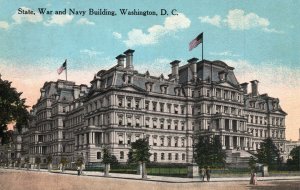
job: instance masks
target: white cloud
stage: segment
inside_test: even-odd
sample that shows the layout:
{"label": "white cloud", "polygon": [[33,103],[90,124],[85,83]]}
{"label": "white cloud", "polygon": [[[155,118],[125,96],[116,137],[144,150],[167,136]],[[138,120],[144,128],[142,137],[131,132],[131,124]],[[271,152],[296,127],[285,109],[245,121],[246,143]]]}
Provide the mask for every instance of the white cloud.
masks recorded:
{"label": "white cloud", "polygon": [[202,23],[206,23],[219,27],[221,27],[221,22],[222,20],[220,16],[218,15],[216,15],[212,17],[207,16],[201,17],[202,16],[198,17]]}
{"label": "white cloud", "polygon": [[253,12],[247,13],[243,10],[239,9],[234,9],[229,11],[226,17],[227,18],[221,18],[221,16],[217,15],[211,17],[209,16],[202,16],[198,17],[202,23],[205,23],[213,25],[218,27],[225,26],[231,29],[232,30],[248,30],[254,28],[258,28],[262,29],[262,31],[270,33],[284,33],[281,31],[279,31],[273,28],[269,28],[270,24],[270,21],[266,18],[261,17],[254,13]]}
{"label": "white cloud", "polygon": [[128,32],[128,39],[123,42],[129,47],[143,45],[148,45],[157,43],[159,39],[167,34],[172,32],[176,32],[179,30],[184,29],[189,27],[191,22],[184,14],[180,13],[177,15],[166,17],[166,18],[163,25],[153,25],[152,27],[148,28],[147,32],[145,33],[140,29],[132,29],[132,30]]}
{"label": "white cloud", "polygon": [[281,34],[285,32],[281,31],[280,31],[273,28],[269,29],[270,28],[263,28],[263,32],[264,31],[268,33],[276,33]]}
{"label": "white cloud", "polygon": [[86,18],[80,18],[77,22],[77,24],[84,25],[95,25],[95,23],[91,21],[90,21]]}
{"label": "white cloud", "polygon": [[87,55],[90,57],[94,57],[98,55],[100,55],[104,52],[100,52],[93,50],[88,49],[84,49],[79,51],[81,52],[79,53]]}
{"label": "white cloud", "polygon": [[270,24],[269,20],[265,18],[260,17],[256,14],[255,13],[251,13],[245,14],[246,13],[242,10],[239,9],[229,10],[227,17],[224,21],[227,23],[228,27],[232,29],[233,30],[246,30],[252,28],[258,27],[267,28]]}
{"label": "white cloud", "polygon": [[5,30],[9,28],[9,24],[5,21],[0,21],[0,29],[5,29]]}
{"label": "white cloud", "polygon": [[[15,24],[20,24],[24,22],[29,22],[34,23],[41,22],[43,19],[42,15],[34,11],[34,14],[18,14],[18,12],[17,10],[13,16],[12,14],[12,19],[14,20]],[[29,11],[33,9],[31,9],[26,7],[19,7],[21,8],[25,11]]]}
{"label": "white cloud", "polygon": [[121,34],[117,32],[114,32],[112,33],[115,38],[117,39],[121,39],[122,38],[122,34]]}
{"label": "white cloud", "polygon": [[210,52],[210,55],[223,56],[237,57],[240,55],[236,54],[232,53],[234,52],[229,51],[226,51],[222,52]]}
{"label": "white cloud", "polygon": [[51,16],[51,18],[45,22],[43,23],[47,26],[54,25],[58,25],[62,26],[68,23],[69,23],[73,20],[74,16],[72,15],[55,15]]}

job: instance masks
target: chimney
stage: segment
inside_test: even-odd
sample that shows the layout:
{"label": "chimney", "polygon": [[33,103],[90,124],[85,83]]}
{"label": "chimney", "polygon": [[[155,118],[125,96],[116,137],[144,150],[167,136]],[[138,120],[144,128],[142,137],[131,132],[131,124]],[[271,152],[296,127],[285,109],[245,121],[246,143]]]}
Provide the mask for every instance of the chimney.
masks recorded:
{"label": "chimney", "polygon": [[133,64],[133,56],[134,50],[129,49],[124,52],[124,53],[126,56],[126,69],[134,69]]}
{"label": "chimney", "polygon": [[119,67],[124,68],[124,64],[126,56],[122,54],[121,54],[116,57],[117,61],[117,67]]}
{"label": "chimney", "polygon": [[248,94],[248,84],[250,84],[246,82],[241,84],[240,84],[243,90],[244,94]]}
{"label": "chimney", "polygon": [[190,63],[192,74],[194,81],[197,77],[197,63],[198,59],[196,58],[192,58],[188,60],[188,63]]}
{"label": "chimney", "polygon": [[172,75],[171,73],[172,77],[173,78],[174,78],[178,80],[179,78],[179,65],[180,61],[179,60],[175,60],[170,63],[172,66]]}
{"label": "chimney", "polygon": [[74,95],[74,99],[80,98],[79,97],[80,91],[80,87],[78,86],[74,86],[74,92],[73,90]]}
{"label": "chimney", "polygon": [[40,90],[41,94],[41,97],[44,98],[45,96],[45,89],[41,88]]}
{"label": "chimney", "polygon": [[249,81],[251,82],[252,94],[252,96],[258,96],[258,83],[259,81],[258,80]]}

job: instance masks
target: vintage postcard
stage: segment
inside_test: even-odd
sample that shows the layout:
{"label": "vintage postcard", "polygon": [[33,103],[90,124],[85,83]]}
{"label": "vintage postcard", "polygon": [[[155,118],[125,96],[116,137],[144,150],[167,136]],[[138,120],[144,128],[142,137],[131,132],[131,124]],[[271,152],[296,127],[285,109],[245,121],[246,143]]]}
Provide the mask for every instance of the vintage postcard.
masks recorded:
{"label": "vintage postcard", "polygon": [[55,1],[10,1],[0,0],[0,140],[0,185],[6,189],[175,189],[245,189],[266,188],[271,185],[281,189],[290,186],[296,189],[300,187],[300,119],[299,115],[300,73],[299,61],[300,37],[299,13],[300,1],[288,0],[245,1],[229,0],[167,0],[155,1],[147,0],[77,1],[73,0]]}

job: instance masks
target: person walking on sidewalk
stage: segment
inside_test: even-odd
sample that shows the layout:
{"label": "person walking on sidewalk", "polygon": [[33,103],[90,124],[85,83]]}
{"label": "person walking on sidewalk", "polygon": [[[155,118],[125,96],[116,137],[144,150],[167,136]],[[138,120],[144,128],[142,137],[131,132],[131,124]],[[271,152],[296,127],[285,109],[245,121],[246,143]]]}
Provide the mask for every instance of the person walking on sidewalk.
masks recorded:
{"label": "person walking on sidewalk", "polygon": [[203,182],[205,178],[205,169],[202,167],[200,170],[200,177],[202,180]]}
{"label": "person walking on sidewalk", "polygon": [[80,166],[77,166],[77,174],[79,177],[81,173],[80,170]]}
{"label": "person walking on sidewalk", "polygon": [[206,172],[207,182],[211,181],[210,180],[210,176],[211,178],[210,174],[211,176],[210,172],[211,174],[210,167],[208,167],[207,166],[206,170],[205,174]]}

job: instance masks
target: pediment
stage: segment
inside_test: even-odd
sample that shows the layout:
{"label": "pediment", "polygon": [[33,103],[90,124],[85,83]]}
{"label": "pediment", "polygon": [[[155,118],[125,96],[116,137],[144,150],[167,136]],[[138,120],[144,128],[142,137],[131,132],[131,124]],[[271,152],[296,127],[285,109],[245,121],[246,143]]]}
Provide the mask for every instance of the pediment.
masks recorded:
{"label": "pediment", "polygon": [[225,87],[236,88],[236,86],[235,86],[230,83],[226,81],[222,82],[218,84]]}
{"label": "pediment", "polygon": [[123,86],[118,89],[128,91],[135,92],[147,92],[145,90],[141,88],[134,85],[125,85],[127,86]]}

